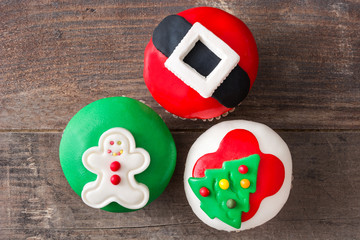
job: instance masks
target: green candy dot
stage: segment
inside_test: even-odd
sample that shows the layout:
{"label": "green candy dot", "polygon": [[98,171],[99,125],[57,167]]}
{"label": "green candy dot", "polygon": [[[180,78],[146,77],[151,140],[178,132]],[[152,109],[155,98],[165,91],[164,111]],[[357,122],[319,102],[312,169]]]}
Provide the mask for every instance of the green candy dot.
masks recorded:
{"label": "green candy dot", "polygon": [[233,199],[229,199],[228,201],[227,199],[226,206],[230,209],[235,208],[237,204],[235,200]]}

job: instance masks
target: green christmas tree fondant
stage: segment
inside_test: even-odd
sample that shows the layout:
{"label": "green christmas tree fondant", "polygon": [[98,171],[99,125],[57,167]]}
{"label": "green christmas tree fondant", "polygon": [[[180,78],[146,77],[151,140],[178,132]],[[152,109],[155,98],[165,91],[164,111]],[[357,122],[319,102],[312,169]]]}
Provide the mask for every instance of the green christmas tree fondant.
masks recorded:
{"label": "green christmas tree fondant", "polygon": [[260,160],[259,155],[255,154],[248,157],[236,160],[225,161],[221,169],[209,169],[205,170],[205,177],[201,178],[195,178],[191,177],[188,181],[191,188],[201,203],[200,208],[212,219],[217,218],[231,226],[239,229],[241,226],[241,216],[242,212],[248,212],[250,207],[249,200],[249,194],[256,192],[256,184],[258,167]]}

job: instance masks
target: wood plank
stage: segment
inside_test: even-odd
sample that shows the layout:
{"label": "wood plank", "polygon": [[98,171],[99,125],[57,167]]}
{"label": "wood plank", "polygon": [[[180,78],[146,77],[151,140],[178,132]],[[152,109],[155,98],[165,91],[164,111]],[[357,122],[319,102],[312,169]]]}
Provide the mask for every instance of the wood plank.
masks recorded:
{"label": "wood plank", "polygon": [[237,234],[216,231],[203,224],[192,212],[185,198],[182,179],[187,152],[192,143],[202,132],[175,132],[174,137],[178,150],[178,162],[173,178],[164,193],[150,205],[141,210],[131,213],[111,213],[90,208],[84,205],[81,200],[72,190],[64,178],[58,159],[58,147],[62,133],[0,133],[0,239],[67,239],[71,238],[82,239],[116,239],[120,238],[133,239],[142,239],[146,238],[161,239],[182,238],[189,236],[194,239],[236,238],[251,239],[359,239],[360,217],[360,193],[359,156],[360,132],[318,132],[314,131],[300,132],[283,131],[279,133],[289,145],[293,156],[294,174],[293,188],[288,201],[283,210],[270,222],[256,229]]}
{"label": "wood plank", "polygon": [[195,6],[205,5],[219,7],[232,13],[242,19],[251,29],[257,42],[260,56],[260,66],[257,80],[249,96],[235,112],[229,115],[227,119],[249,119],[263,122],[275,129],[360,129],[360,84],[358,78],[360,71],[360,47],[359,43],[360,31],[360,3],[356,1],[339,1],[335,2],[321,1],[300,2],[294,1],[281,2],[275,1],[209,1],[205,0],[191,1],[123,1],[116,3],[112,1],[93,2],[85,1],[64,1],[60,2],[44,1],[6,1],[0,3],[0,130],[26,129],[57,130],[63,129],[74,114],[88,103],[104,97],[123,95],[144,101],[162,115],[170,129],[206,129],[214,123],[193,122],[176,119],[167,113],[153,100],[142,80],[143,52],[154,28],[163,17]]}
{"label": "wood plank", "polygon": [[[271,239],[281,239],[285,240],[302,239],[358,239],[358,226],[354,225],[352,220],[343,219],[345,220],[313,220],[298,222],[284,222],[274,221],[255,230],[250,230],[239,233],[232,233],[222,232],[206,227],[200,223],[186,223],[179,225],[171,225],[147,227],[103,229],[58,229],[54,228],[46,229],[8,229],[4,230],[4,239],[23,239],[25,235],[27,240],[54,239],[75,239],[79,240],[84,239],[107,239],[111,240],[126,239],[192,239],[196,240],[207,239],[211,240],[216,239]],[[278,224],[286,225],[289,229],[275,229]],[[334,228],[342,230],[334,232]],[[316,229],[311,225],[316,224]]]}

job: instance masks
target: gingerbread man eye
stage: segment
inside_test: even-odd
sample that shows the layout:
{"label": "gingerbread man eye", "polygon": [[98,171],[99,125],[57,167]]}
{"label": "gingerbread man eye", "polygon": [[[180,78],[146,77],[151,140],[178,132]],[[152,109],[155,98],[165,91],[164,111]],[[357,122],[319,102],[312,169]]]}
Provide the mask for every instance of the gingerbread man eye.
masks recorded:
{"label": "gingerbread man eye", "polygon": [[117,141],[117,145],[121,145],[122,142],[121,141]]}
{"label": "gingerbread man eye", "polygon": [[114,145],[114,141],[110,141],[110,145]]}

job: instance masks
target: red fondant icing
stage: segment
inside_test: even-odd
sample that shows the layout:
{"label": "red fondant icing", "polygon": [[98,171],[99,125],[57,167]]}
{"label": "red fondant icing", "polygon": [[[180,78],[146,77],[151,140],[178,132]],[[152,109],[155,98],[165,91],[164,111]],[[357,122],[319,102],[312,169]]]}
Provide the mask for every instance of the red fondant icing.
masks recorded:
{"label": "red fondant icing", "polygon": [[196,118],[205,119],[218,116],[230,110],[230,109],[222,105],[214,98],[203,98],[194,90],[183,82],[167,69],[164,64],[167,59],[167,57],[157,50],[151,40],[145,49],[144,72],[144,79],[146,84],[154,99],[168,111],[178,116],[186,118]]}
{"label": "red fondant icing", "polygon": [[[186,118],[195,118],[206,119],[215,117],[231,110],[220,104],[215,98],[203,98],[194,90],[185,84],[163,65],[168,58],[155,48],[151,39],[145,50],[144,67],[144,79],[146,84],[154,99],[168,111],[178,116]],[[239,66],[245,70],[249,76],[250,80],[250,88],[255,80],[258,67],[258,55],[255,41],[250,31],[243,22],[230,14],[215,8],[201,7],[187,10],[178,14],[191,23],[199,22],[219,37],[233,49],[238,53],[240,57]]]}
{"label": "red fondant icing", "polygon": [[265,154],[260,151],[258,142],[255,136],[249,131],[241,129],[235,129],[226,134],[216,152],[207,154],[198,159],[194,166],[192,176],[198,178],[205,177],[204,173],[206,169],[210,169],[221,168],[224,161],[233,160],[249,156],[253,154],[259,154],[260,158],[260,161],[258,169],[256,192],[250,195],[250,211],[242,213],[242,222],[245,222],[254,216],[258,209],[262,200],[278,192],[282,185],[285,177],[285,171],[284,166],[280,160],[275,156],[271,154]]}

